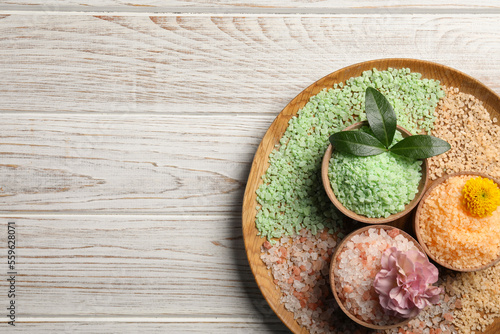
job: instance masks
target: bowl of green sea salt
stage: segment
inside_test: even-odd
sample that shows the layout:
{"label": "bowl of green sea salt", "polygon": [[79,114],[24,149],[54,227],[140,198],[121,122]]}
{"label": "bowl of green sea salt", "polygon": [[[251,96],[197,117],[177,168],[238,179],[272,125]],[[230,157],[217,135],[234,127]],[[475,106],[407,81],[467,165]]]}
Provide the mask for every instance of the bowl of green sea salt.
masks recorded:
{"label": "bowl of green sea salt", "polygon": [[[381,224],[391,222],[408,214],[418,203],[423,195],[427,185],[428,165],[426,159],[413,159],[401,156],[388,151],[377,155],[367,156],[357,156],[336,150],[334,146],[330,144],[325,153],[322,164],[322,179],[325,190],[329,198],[338,209],[347,216],[357,221],[372,224]],[[398,125],[394,138],[393,145],[412,134],[408,131]],[[366,121],[357,123],[347,127],[344,131],[357,130],[363,132],[371,132]]]}

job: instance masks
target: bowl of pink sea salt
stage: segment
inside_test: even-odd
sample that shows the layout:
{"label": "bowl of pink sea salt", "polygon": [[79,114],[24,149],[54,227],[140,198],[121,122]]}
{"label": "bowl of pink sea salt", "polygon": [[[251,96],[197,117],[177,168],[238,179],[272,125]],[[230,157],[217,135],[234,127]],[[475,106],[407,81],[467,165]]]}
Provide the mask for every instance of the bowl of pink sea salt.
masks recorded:
{"label": "bowl of pink sea salt", "polygon": [[428,305],[438,302],[441,289],[433,285],[438,279],[438,270],[428,259],[419,243],[405,232],[395,227],[384,225],[373,225],[356,230],[345,238],[338,246],[332,258],[330,266],[330,285],[336,301],[347,316],[357,323],[369,328],[381,330],[402,326],[418,315],[420,311]]}
{"label": "bowl of pink sea salt", "polygon": [[418,240],[429,257],[437,263],[449,269],[465,272],[482,270],[494,265],[500,261],[500,182],[483,173],[471,172],[461,172],[442,177],[434,182],[431,187],[427,190],[417,208],[414,221],[415,232]]}

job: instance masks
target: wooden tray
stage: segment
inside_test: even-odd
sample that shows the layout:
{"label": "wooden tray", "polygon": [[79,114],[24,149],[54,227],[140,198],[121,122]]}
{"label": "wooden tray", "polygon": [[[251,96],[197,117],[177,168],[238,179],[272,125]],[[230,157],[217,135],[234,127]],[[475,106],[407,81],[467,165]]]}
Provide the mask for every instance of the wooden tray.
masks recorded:
{"label": "wooden tray", "polygon": [[[262,182],[261,177],[268,168],[268,157],[286,130],[289,121],[309,100],[313,96],[317,94],[324,88],[330,88],[335,83],[345,82],[348,78],[360,76],[363,71],[376,68],[380,71],[390,68],[409,68],[413,72],[420,72],[423,78],[439,80],[443,85],[457,87],[462,92],[476,96],[481,101],[492,117],[500,118],[500,97],[477,80],[463,73],[446,66],[426,61],[411,59],[401,59],[383,59],[364,62],[341,69],[328,75],[312,84],[293,99],[278,115],[264,136],[258,148],[253,161],[245,192],[242,211],[242,220],[243,234],[247,256],[255,279],[264,297],[277,315],[293,333],[309,333],[309,331],[298,324],[294,319],[293,314],[285,309],[284,305],[280,303],[281,291],[277,289],[265,265],[260,258],[261,247],[265,239],[258,236],[255,224],[255,218],[257,211],[256,191]],[[410,221],[412,213],[390,224],[406,230],[410,228]],[[500,332],[500,320],[498,319],[485,332],[491,334]]]}

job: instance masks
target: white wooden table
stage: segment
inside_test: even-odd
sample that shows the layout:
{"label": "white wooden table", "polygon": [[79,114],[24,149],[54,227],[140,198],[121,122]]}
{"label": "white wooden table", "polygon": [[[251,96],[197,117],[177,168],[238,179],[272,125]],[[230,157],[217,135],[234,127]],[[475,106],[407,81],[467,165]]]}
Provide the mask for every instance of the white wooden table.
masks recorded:
{"label": "white wooden table", "polygon": [[[293,97],[314,81],[342,67],[366,60],[395,57],[424,59],[451,66],[476,78],[500,94],[500,2],[492,0],[467,1],[423,0],[396,1],[362,0],[279,1],[275,0],[226,1],[92,0],[75,1],[10,0],[0,3],[0,311],[0,332],[49,333],[132,333],[136,332],[193,333],[289,333],[266,304],[251,274],[244,251],[241,228],[241,202],[253,155],[270,122]],[[7,223],[16,222],[16,327],[7,325]]]}

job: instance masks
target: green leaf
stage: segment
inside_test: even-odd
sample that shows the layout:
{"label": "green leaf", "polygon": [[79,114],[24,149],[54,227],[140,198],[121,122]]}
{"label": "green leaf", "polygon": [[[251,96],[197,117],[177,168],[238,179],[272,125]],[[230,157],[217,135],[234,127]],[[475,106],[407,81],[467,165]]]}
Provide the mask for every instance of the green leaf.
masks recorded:
{"label": "green leaf", "polygon": [[391,105],[384,95],[377,90],[371,87],[367,87],[365,94],[365,109],[368,122],[376,138],[388,148],[392,143],[396,129],[397,121],[397,117]]}
{"label": "green leaf", "polygon": [[399,155],[415,159],[423,159],[438,155],[448,151],[451,147],[449,143],[443,140],[436,137],[425,135],[413,135],[405,138],[390,148],[389,151]]}
{"label": "green leaf", "polygon": [[371,135],[365,132],[359,131],[342,131],[331,135],[329,139],[334,148],[341,152],[348,153],[358,156],[367,156],[376,155],[387,151],[383,144],[377,139]]}

